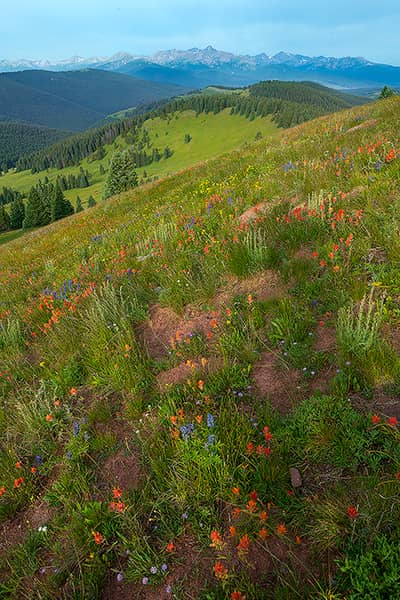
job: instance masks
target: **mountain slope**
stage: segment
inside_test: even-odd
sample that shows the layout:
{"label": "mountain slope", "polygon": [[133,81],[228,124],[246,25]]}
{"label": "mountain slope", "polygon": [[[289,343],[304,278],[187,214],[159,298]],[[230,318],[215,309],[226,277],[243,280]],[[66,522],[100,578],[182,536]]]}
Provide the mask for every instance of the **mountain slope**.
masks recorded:
{"label": "mountain slope", "polygon": [[82,71],[61,72],[39,71],[28,71],[0,74],[0,120],[17,120],[60,129],[81,130],[94,125],[108,114],[126,108],[152,102],[182,93],[182,88],[170,84],[154,83],[116,73],[89,69]]}
{"label": "mountain slope", "polygon": [[233,600],[269,598],[397,598],[400,583],[399,390],[400,384],[399,243],[400,101],[395,98],[320,118],[147,186],[121,194],[96,207],[4,245],[0,254],[0,434],[0,526],[4,535],[0,557],[0,594],[5,597],[80,598],[165,598],[186,595],[199,598]]}
{"label": "mountain slope", "polygon": [[5,167],[10,168],[15,166],[19,159],[25,156],[29,155],[50,145],[69,135],[69,133],[58,130],[21,123],[5,122],[0,121],[0,170],[5,170]]}

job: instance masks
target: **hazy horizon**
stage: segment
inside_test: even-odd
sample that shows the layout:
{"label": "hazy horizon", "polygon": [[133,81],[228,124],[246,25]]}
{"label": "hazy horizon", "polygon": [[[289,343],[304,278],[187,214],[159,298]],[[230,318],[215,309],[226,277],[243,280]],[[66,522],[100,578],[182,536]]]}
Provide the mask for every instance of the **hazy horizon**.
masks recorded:
{"label": "hazy horizon", "polygon": [[148,56],[160,50],[213,46],[218,49],[236,54],[275,54],[282,51],[311,56],[361,56],[371,61],[399,65],[398,32],[400,24],[400,6],[396,0],[388,0],[378,14],[376,2],[371,0],[351,4],[344,0],[327,5],[316,0],[307,0],[300,4],[294,0],[256,0],[249,5],[235,0],[221,0],[218,4],[210,0],[203,0],[200,13],[194,0],[171,0],[168,6],[158,0],[149,0],[144,4],[122,0],[112,7],[105,0],[67,1],[55,5],[48,0],[39,0],[34,4],[29,0],[24,0],[7,8],[7,18],[0,23],[0,32],[2,43],[0,59],[9,60],[62,60],[72,56],[109,56],[121,51]]}

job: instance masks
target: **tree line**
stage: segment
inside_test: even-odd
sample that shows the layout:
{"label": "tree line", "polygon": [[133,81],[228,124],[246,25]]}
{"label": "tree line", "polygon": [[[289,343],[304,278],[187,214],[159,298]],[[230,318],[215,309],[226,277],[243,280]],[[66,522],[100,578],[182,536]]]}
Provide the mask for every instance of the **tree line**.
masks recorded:
{"label": "tree line", "polygon": [[15,167],[19,159],[24,156],[27,156],[64,138],[68,135],[67,132],[58,131],[53,129],[23,123],[5,122],[0,122],[0,172],[6,173],[11,168]]}
{"label": "tree line", "polygon": [[[43,226],[83,210],[81,199],[77,197],[75,211],[70,201],[64,195],[63,191],[58,183],[53,183],[45,180],[32,187],[25,202],[19,193],[9,205],[9,210],[6,209],[4,204],[0,205],[0,231],[16,230],[22,228],[26,229]],[[96,202],[92,195],[88,198],[88,207],[96,206]]]}

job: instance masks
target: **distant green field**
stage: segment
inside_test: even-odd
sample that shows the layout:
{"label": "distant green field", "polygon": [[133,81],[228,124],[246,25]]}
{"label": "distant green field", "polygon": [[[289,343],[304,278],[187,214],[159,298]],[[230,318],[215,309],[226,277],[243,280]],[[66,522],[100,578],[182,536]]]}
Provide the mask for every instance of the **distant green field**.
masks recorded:
{"label": "distant green field", "polygon": [[[161,160],[138,170],[139,179],[145,170],[149,177],[168,175],[195,164],[237,148],[248,142],[254,141],[257,132],[261,132],[263,137],[269,136],[279,131],[269,117],[251,120],[239,115],[230,115],[230,108],[217,114],[209,113],[196,115],[194,111],[186,111],[165,119],[157,118],[146,121],[144,127],[148,130],[152,144],[162,150],[167,144],[174,153],[170,158]],[[104,176],[99,173],[100,163],[106,170],[111,156],[117,146],[122,147],[126,146],[125,138],[120,137],[111,145],[105,146],[106,156],[100,161],[83,160],[80,165],[91,174],[92,185],[87,188],[67,190],[64,195],[74,202],[78,194],[84,204],[91,194],[98,200],[101,198]],[[0,187],[10,187],[23,193],[27,193],[31,187],[46,176],[53,182],[59,175],[78,174],[79,165],[60,170],[54,169],[34,174],[29,171],[17,172],[12,171],[0,177]],[[184,138],[187,133],[193,138],[185,145]]]}

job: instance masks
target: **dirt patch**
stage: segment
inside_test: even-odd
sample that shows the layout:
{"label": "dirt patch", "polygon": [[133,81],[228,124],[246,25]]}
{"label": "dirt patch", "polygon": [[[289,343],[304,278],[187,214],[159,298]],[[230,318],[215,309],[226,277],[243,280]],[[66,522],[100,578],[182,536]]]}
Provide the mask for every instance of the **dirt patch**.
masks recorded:
{"label": "dirt patch", "polygon": [[230,276],[225,279],[223,288],[216,296],[212,303],[217,307],[228,304],[234,296],[252,294],[255,300],[263,301],[271,299],[283,297],[286,292],[286,287],[281,280],[279,274],[271,270],[265,270],[246,278],[241,278]]}
{"label": "dirt patch", "polygon": [[288,369],[281,367],[277,362],[276,356],[270,352],[264,352],[259,360],[253,365],[253,376],[258,394],[264,397],[268,396],[269,400],[276,410],[282,414],[287,414],[297,402],[301,400],[302,396],[302,388],[300,380],[300,373],[294,369]]}
{"label": "dirt patch", "polygon": [[267,540],[266,544],[253,544],[250,549],[248,557],[249,561],[252,566],[250,573],[254,582],[262,587],[270,589],[281,579],[287,580],[291,573],[294,573],[297,578],[301,574],[302,580],[310,584],[320,580],[322,574],[321,563],[314,560],[312,551],[308,545],[304,542],[295,545],[287,542],[287,540],[273,536]]}
{"label": "dirt patch", "polygon": [[222,361],[220,357],[208,357],[207,359],[197,358],[182,363],[171,369],[160,372],[156,378],[158,388],[162,393],[173,386],[185,383],[194,373],[211,374],[222,368]]}
{"label": "dirt patch", "polygon": [[310,395],[320,391],[322,394],[328,394],[330,390],[332,378],[333,378],[335,374],[335,370],[333,366],[330,366],[323,369],[316,374],[309,382],[308,387],[308,391]]}
{"label": "dirt patch", "polygon": [[181,384],[185,382],[193,373],[193,369],[191,365],[185,362],[169,370],[161,372],[156,379],[158,387],[160,391],[165,391],[172,386]]}
{"label": "dirt patch", "polygon": [[363,413],[370,413],[379,415],[381,418],[386,419],[390,417],[396,417],[400,422],[400,400],[397,394],[393,393],[394,394],[389,393],[384,387],[379,387],[374,389],[372,398],[366,398],[360,394],[356,393],[351,393],[349,396],[353,408]]}
{"label": "dirt patch", "polygon": [[248,209],[243,213],[239,217],[239,222],[241,226],[247,225],[255,221],[266,214],[271,206],[272,203],[262,202]]}
{"label": "dirt patch", "polygon": [[138,451],[132,450],[128,453],[126,449],[122,449],[113,455],[106,460],[101,470],[100,480],[100,484],[109,486],[109,489],[116,487],[121,488],[124,492],[132,489],[136,489],[140,487],[143,477],[143,471],[140,464]]}
{"label": "dirt patch", "polygon": [[360,130],[369,128],[374,126],[378,124],[379,120],[377,119],[370,119],[362,123],[349,129],[343,133],[351,133]]}
{"label": "dirt patch", "polygon": [[310,247],[306,246],[301,246],[294,254],[294,258],[297,259],[304,260],[308,260],[306,261],[313,259],[313,251]]}
{"label": "dirt patch", "polygon": [[187,307],[182,317],[175,313],[172,309],[156,305],[150,308],[150,318],[148,322],[141,326],[140,333],[141,333],[150,356],[156,360],[167,356],[172,342],[178,342],[194,333],[198,333],[207,334],[212,328],[211,321],[219,316],[215,313],[209,312],[203,312],[194,307]]}
{"label": "dirt patch", "polygon": [[50,507],[44,500],[40,499],[32,506],[12,519],[0,524],[0,555],[8,550],[12,547],[22,542],[26,537],[29,531],[45,525],[51,520],[52,514]]}
{"label": "dirt patch", "polygon": [[323,325],[318,325],[315,335],[314,351],[319,352],[328,352],[333,353],[336,349],[336,332],[334,328],[329,326]]}
{"label": "dirt patch", "polygon": [[395,352],[400,353],[400,326],[398,325],[392,326],[394,325],[385,324],[382,328],[382,333],[385,340],[391,345]]}

